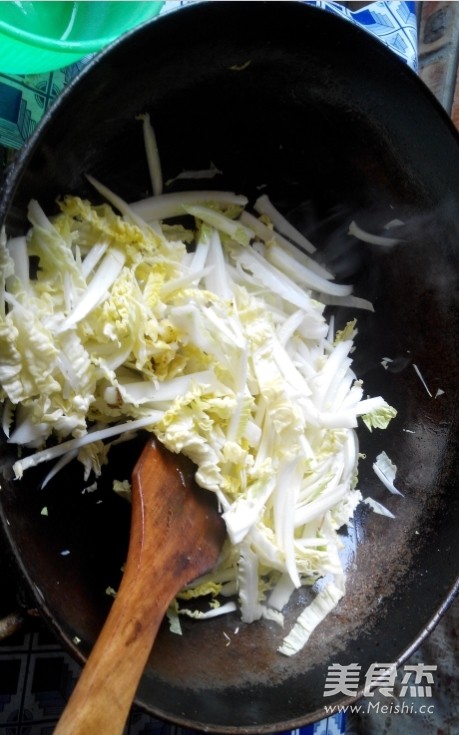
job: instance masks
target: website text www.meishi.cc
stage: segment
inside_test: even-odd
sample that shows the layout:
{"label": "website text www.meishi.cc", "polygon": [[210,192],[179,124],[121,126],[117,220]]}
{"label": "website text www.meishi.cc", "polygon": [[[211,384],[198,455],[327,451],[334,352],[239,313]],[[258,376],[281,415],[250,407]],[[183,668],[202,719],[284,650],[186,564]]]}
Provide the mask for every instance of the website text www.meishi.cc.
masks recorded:
{"label": "website text www.meishi.cc", "polygon": [[[327,716],[337,713],[364,714],[376,713],[385,714],[433,714],[435,706],[431,703],[434,674],[437,669],[437,665],[428,665],[423,663],[407,664],[399,669],[395,664],[375,662],[369,666],[364,677],[363,700],[352,704],[324,705],[324,711]],[[362,671],[362,667],[357,663],[345,665],[335,663],[328,666],[324,689],[324,697],[341,695],[354,697],[358,695]],[[373,700],[375,691],[388,701]],[[417,701],[404,701],[405,696]]]}

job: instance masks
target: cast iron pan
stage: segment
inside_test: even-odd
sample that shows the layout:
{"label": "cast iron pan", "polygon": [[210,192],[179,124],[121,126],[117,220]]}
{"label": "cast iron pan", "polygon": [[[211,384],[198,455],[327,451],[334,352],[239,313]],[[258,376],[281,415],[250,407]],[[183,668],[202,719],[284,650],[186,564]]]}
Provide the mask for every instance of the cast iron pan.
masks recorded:
{"label": "cast iron pan", "polygon": [[[277,206],[321,245],[324,260],[335,264],[341,278],[351,277],[357,294],[374,300],[375,314],[361,313],[355,367],[370,394],[382,393],[400,412],[386,432],[360,431],[362,450],[367,456],[359,477],[362,493],[383,501],[397,517],[393,520],[360,511],[352,537],[347,537],[349,574],[346,597],[295,658],[284,658],[275,651],[284,632],[270,621],[243,626],[236,615],[204,623],[185,620],[183,637],[174,636],[164,625],[138,692],[138,702],[155,715],[178,723],[219,732],[266,732],[293,728],[324,716],[323,705],[346,700],[342,695],[323,698],[328,664],[361,664],[361,688],[371,662],[403,662],[431,629],[456,592],[458,561],[458,232],[459,160],[458,137],[449,119],[418,78],[378,41],[334,15],[297,3],[214,3],[192,6],[149,23],[101,54],[52,108],[6,178],[0,212],[10,236],[25,231],[27,202],[35,196],[47,211],[53,211],[55,198],[68,192],[96,198],[83,175],[88,171],[129,201],[150,191],[137,114],[150,111],[157,134],[166,181],[184,170],[208,168],[211,162],[225,174],[204,186],[228,187],[255,197],[264,185]],[[83,660],[95,639],[110,603],[105,588],[117,585],[126,547],[129,521],[129,508],[110,491],[110,477],[128,477],[144,439],[116,448],[98,492],[81,494],[86,483],[73,465],[44,490],[37,488],[43,471],[28,472],[21,483],[11,481],[12,447],[3,442],[1,508],[2,523],[20,572],[43,615],[78,659]],[[389,251],[354,243],[345,233],[352,215],[374,229],[396,216],[407,222],[404,242]],[[396,464],[401,497],[390,496],[370,469],[376,455],[384,449]],[[286,614],[286,630],[307,595],[299,593]],[[431,398],[411,365],[417,364],[433,396],[439,388],[445,394]],[[356,315],[345,309],[337,312],[338,323]],[[380,365],[385,356],[396,359],[388,371]],[[46,504],[48,517],[39,514]]]}

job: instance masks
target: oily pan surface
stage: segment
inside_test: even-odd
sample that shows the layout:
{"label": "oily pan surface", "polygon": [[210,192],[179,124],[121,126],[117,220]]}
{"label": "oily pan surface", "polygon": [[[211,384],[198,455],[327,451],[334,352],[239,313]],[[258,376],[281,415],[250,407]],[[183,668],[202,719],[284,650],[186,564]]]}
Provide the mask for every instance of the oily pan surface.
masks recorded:
{"label": "oily pan surface", "polygon": [[[335,703],[341,697],[322,697],[328,664],[360,662],[363,676],[371,663],[403,660],[420,640],[456,585],[458,552],[457,527],[457,296],[458,290],[457,219],[459,183],[458,140],[452,125],[420,81],[377,41],[338,18],[299,4],[221,3],[190,7],[149,24],[103,53],[57,103],[7,179],[0,211],[10,235],[24,231],[27,202],[34,196],[49,213],[58,194],[75,193],[98,200],[83,176],[89,172],[130,202],[150,192],[138,114],[150,111],[157,135],[166,181],[186,169],[207,169],[212,161],[224,176],[193,186],[227,188],[255,197],[263,190],[299,227],[316,238],[326,263],[355,284],[355,294],[373,300],[376,314],[358,313],[359,333],[354,367],[370,395],[382,394],[399,412],[386,432],[360,430],[361,448],[368,455],[359,472],[362,493],[380,500],[397,516],[394,521],[361,510],[346,544],[349,572],[346,596],[296,657],[284,658],[275,650],[308,596],[303,590],[290,603],[284,631],[267,621],[246,626],[234,615],[206,622],[183,621],[184,636],[174,636],[163,626],[139,689],[138,702],[160,717],[216,731],[268,731],[285,729],[323,717],[323,705]],[[43,613],[77,657],[85,658],[111,604],[105,588],[117,587],[128,541],[129,509],[110,491],[111,477],[128,478],[145,437],[135,442],[118,447],[96,493],[82,493],[85,484],[78,468],[67,468],[43,491],[37,487],[46,469],[28,471],[21,482],[13,482],[7,468],[15,453],[5,443],[2,448],[4,473],[0,498],[3,523],[23,576]],[[373,229],[397,215],[408,221],[404,242],[389,251],[354,243],[343,236],[352,214]],[[390,496],[375,476],[370,465],[383,449],[397,465],[397,484],[405,497]],[[433,397],[440,388],[445,394],[431,398],[411,365],[418,365]],[[338,310],[338,324],[356,316],[355,310]],[[387,356],[396,360],[385,371],[380,361]],[[39,513],[47,505],[47,518]]]}

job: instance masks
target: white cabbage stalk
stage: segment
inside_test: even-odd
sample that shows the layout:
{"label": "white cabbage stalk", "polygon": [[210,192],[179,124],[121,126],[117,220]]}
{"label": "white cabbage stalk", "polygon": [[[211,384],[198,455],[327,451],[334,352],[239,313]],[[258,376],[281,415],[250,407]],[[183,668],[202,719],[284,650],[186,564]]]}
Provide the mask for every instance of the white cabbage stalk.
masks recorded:
{"label": "white cabbage stalk", "polygon": [[210,610],[204,611],[183,607],[178,610],[179,614],[195,619],[206,620],[224,615],[236,611],[238,606],[233,602],[228,602],[221,606],[212,608]]}
{"label": "white cabbage stalk", "polygon": [[7,241],[6,233],[3,227],[0,233],[0,314],[3,319],[5,318],[6,310],[5,297],[6,293],[7,283],[11,277],[15,275],[15,262],[10,252]]}
{"label": "white cabbage stalk", "polygon": [[254,236],[254,232],[248,227],[237,220],[235,220],[211,208],[200,205],[189,205],[184,207],[184,211],[213,228],[219,232],[223,233],[242,245],[248,245]]}
{"label": "white cabbage stalk", "polygon": [[291,255],[278,246],[274,245],[266,249],[266,257],[272,264],[285,272],[296,282],[304,287],[320,293],[326,293],[337,296],[347,296],[352,293],[352,286],[348,285],[334,283],[322,277],[300,263]]}
{"label": "white cabbage stalk", "polygon": [[318,592],[315,598],[311,603],[300,615],[291,631],[284,639],[278,650],[285,655],[289,656],[296,653],[305,646],[310,636],[315,629],[322,621],[336,606],[344,594],[344,584],[338,585],[333,582],[329,582],[323,589]]}
{"label": "white cabbage stalk", "polygon": [[90,432],[80,437],[70,439],[57,445],[42,450],[23,459],[16,461],[13,467],[16,477],[21,478],[26,470],[39,464],[61,457],[69,452],[73,452],[83,447],[118,435],[122,433],[153,426],[159,422],[163,416],[162,412],[154,411],[148,415],[138,419],[129,421],[123,424],[116,424],[110,427]]}
{"label": "white cabbage stalk", "polygon": [[255,210],[261,214],[266,214],[270,218],[276,229],[304,249],[308,253],[313,254],[316,250],[315,246],[282,215],[272,203],[267,195],[261,195],[256,201],[254,205]]}
{"label": "white cabbage stalk", "polygon": [[246,206],[248,202],[247,197],[230,192],[220,191],[202,190],[204,191],[189,191],[177,193],[169,193],[144,199],[130,204],[130,209],[144,220],[149,222],[167,219],[182,216],[184,212],[184,206],[193,205],[200,205],[212,202],[219,204],[229,205]]}
{"label": "white cabbage stalk", "polygon": [[162,194],[163,189],[162,170],[156,136],[154,129],[151,123],[150,115],[147,113],[139,117],[143,123],[144,146],[149,170],[153,194],[157,196]]}
{"label": "white cabbage stalk", "polygon": [[[358,304],[350,286],[334,283],[330,274],[284,239],[275,226],[301,245],[305,245],[263,198],[257,203],[271,218],[273,228],[244,210],[248,199],[230,192],[190,192],[158,196],[131,205],[89,176],[96,189],[121,213],[70,196],[60,203],[61,213],[50,220],[35,201],[29,207],[32,228],[25,239],[0,240],[0,354],[0,398],[4,401],[3,425],[10,442],[28,446],[29,451],[13,465],[16,478],[42,462],[57,461],[44,480],[46,484],[64,464],[77,457],[86,477],[99,473],[109,447],[103,442],[140,429],[153,432],[170,450],[187,455],[196,465],[196,482],[216,494],[229,535],[216,570],[185,588],[175,612],[205,618],[235,610],[235,601],[219,602],[235,594],[243,622],[266,618],[283,625],[282,609],[295,589],[331,578],[296,623],[279,650],[287,655],[297,652],[345,592],[339,529],[351,520],[361,496],[357,486],[358,443],[356,431],[361,415],[370,428],[383,428],[395,413],[381,397],[367,398],[351,367],[356,329],[353,321],[338,335],[325,318],[321,292],[348,305]],[[187,214],[194,218],[193,251],[174,235],[169,239],[166,219]],[[211,611],[198,613],[190,598],[211,594]],[[38,278],[29,277],[29,258],[38,258]]]}
{"label": "white cabbage stalk", "polygon": [[19,279],[22,288],[26,291],[28,291],[29,287],[30,274],[29,257],[27,250],[27,244],[25,236],[12,238],[8,241],[7,245],[10,256],[14,262],[14,274]]}
{"label": "white cabbage stalk", "polygon": [[87,179],[98,192],[116,209],[127,218],[129,219],[142,230],[148,232],[148,225],[130,205],[106,186],[91,175],[87,175]]}
{"label": "white cabbage stalk", "polygon": [[308,268],[309,270],[327,280],[334,280],[334,275],[328,271],[319,263],[300,249],[289,240],[282,236],[280,233],[252,214],[244,210],[240,217],[241,221],[252,229],[261,241],[269,245],[275,243],[281,248],[283,252],[289,253],[295,260]]}
{"label": "white cabbage stalk", "polygon": [[389,248],[393,247],[400,242],[400,238],[392,238],[385,236],[380,236],[366,231],[362,228],[354,221],[352,221],[349,226],[348,230],[348,234],[354,236],[358,239],[364,242],[378,246]]}
{"label": "white cabbage stalk", "polygon": [[74,326],[86,316],[106,298],[111,287],[119,275],[124,265],[125,259],[124,253],[114,248],[112,248],[104,257],[85,292],[82,295],[69,315],[63,323],[60,329],[65,330]]}
{"label": "white cabbage stalk", "polygon": [[376,514],[382,515],[391,518],[395,518],[395,515],[390,511],[382,504],[370,497],[366,497],[368,498],[364,498],[362,502],[369,506]]}
{"label": "white cabbage stalk", "polygon": [[166,181],[166,186],[169,186],[173,183],[178,180],[187,179],[192,179],[196,180],[203,179],[211,179],[218,175],[221,175],[223,172],[215,166],[214,162],[210,162],[210,166],[206,169],[192,170],[188,170],[182,171],[174,177]]}
{"label": "white cabbage stalk", "polygon": [[390,459],[384,450],[377,456],[376,460],[373,464],[373,470],[377,476],[388,490],[393,494],[402,496],[402,493],[395,487],[394,483],[397,469],[395,464]]}

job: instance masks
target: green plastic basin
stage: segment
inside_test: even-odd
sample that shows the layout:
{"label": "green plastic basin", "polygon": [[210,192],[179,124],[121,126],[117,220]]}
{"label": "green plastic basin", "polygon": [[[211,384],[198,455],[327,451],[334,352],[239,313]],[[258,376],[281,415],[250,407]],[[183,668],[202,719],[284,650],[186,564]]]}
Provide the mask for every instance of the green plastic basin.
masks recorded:
{"label": "green plastic basin", "polygon": [[124,33],[158,14],[165,2],[125,0],[92,0],[83,2],[61,1],[56,0],[52,2],[38,0],[31,2],[0,2],[0,73],[13,74],[31,74],[55,70],[73,63],[88,55],[98,51]]}

